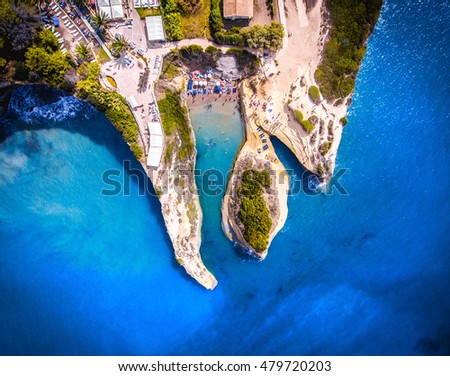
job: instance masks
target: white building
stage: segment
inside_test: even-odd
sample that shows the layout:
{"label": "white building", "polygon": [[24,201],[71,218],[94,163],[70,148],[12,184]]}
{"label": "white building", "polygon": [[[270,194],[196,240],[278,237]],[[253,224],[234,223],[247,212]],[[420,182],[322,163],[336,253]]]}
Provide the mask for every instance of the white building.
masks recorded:
{"label": "white building", "polygon": [[148,122],[148,128],[150,136],[149,143],[149,151],[147,157],[147,166],[154,167],[158,167],[161,160],[164,142],[164,139],[161,122]]}
{"label": "white building", "polygon": [[117,19],[124,18],[124,14],[122,4],[122,0],[97,0],[96,4],[97,8],[97,13],[99,14],[103,13],[107,15],[110,19]]}
{"label": "white building", "polygon": [[162,16],[150,16],[145,18],[147,34],[147,37],[149,41],[158,41],[165,40],[164,28],[163,23]]}

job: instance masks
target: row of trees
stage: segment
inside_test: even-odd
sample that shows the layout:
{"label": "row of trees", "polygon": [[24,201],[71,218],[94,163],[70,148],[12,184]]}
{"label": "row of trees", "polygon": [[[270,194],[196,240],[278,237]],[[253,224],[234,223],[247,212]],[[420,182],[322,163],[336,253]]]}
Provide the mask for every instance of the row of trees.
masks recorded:
{"label": "row of trees", "polygon": [[325,53],[322,61],[315,73],[315,78],[320,87],[321,94],[329,101],[348,96],[353,91],[357,73],[366,50],[365,44],[368,37],[375,25],[382,5],[382,0],[327,0],[327,6],[329,10],[333,26],[330,35],[330,39],[325,48]]}
{"label": "row of trees", "polygon": [[227,31],[222,30],[215,33],[214,37],[217,43],[222,44],[229,44],[244,47],[248,47],[260,50],[261,51],[265,50],[276,51],[282,48],[284,29],[281,23],[272,21],[270,25],[255,25],[249,28],[240,29],[235,27]]}

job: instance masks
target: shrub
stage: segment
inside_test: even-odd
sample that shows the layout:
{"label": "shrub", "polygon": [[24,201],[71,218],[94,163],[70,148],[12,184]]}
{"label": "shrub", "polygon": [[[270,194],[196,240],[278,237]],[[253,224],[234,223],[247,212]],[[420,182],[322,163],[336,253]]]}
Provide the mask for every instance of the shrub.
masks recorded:
{"label": "shrub", "polygon": [[176,77],[180,74],[180,71],[178,67],[172,64],[168,64],[166,68],[163,72],[163,74],[165,78],[172,79]]}
{"label": "shrub", "polygon": [[316,86],[311,86],[308,91],[309,96],[311,100],[315,103],[318,103],[320,100],[320,92],[318,87]]}
{"label": "shrub", "polygon": [[303,116],[302,112],[298,110],[294,110],[294,116],[299,123],[301,123],[303,120]]}
{"label": "shrub", "polygon": [[205,52],[212,55],[213,54],[217,53],[219,50],[219,49],[211,45],[209,46],[205,49]]}
{"label": "shrub", "polygon": [[309,120],[310,119],[306,119],[301,122],[301,123],[305,131],[311,134],[315,127]]}
{"label": "shrub", "polygon": [[345,126],[348,122],[347,118],[346,117],[342,117],[340,120],[340,124],[343,126]]}
{"label": "shrub", "polygon": [[303,115],[301,111],[297,110],[294,110],[294,116],[297,121],[301,124],[306,132],[310,133],[314,130],[315,126],[310,120],[311,119],[303,119]]}
{"label": "shrub", "polygon": [[326,141],[328,142],[325,142],[321,145],[320,150],[321,154],[325,156],[329,151],[332,145],[332,142]]}
{"label": "shrub", "polygon": [[199,45],[193,44],[191,45],[182,47],[180,50],[180,51],[184,57],[185,57],[192,54],[194,55],[198,55],[202,53],[203,52],[203,48]]}
{"label": "shrub", "polygon": [[323,172],[323,168],[322,164],[319,164],[317,167],[317,173],[320,177],[322,175],[324,171]]}

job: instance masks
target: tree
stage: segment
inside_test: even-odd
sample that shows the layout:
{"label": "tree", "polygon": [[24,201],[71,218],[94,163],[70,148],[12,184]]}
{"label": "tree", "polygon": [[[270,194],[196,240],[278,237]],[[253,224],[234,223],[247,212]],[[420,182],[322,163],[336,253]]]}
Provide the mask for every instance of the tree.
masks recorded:
{"label": "tree", "polygon": [[38,40],[38,45],[45,49],[48,53],[52,53],[58,51],[59,47],[58,41],[56,37],[50,30],[44,29],[39,33]]}
{"label": "tree", "polygon": [[119,35],[121,36],[116,36],[111,45],[112,47],[116,52],[116,54],[120,55],[123,52],[128,48],[129,44],[128,42],[123,35]]}
{"label": "tree", "polygon": [[7,0],[0,0],[0,35],[4,42],[4,46],[5,51],[11,51],[22,58],[26,49],[32,45],[36,38],[41,27],[41,21],[36,9],[36,7],[30,7],[25,4],[14,3]]}
{"label": "tree", "polygon": [[85,43],[80,43],[76,46],[75,51],[75,53],[78,60],[81,63],[89,61],[91,58],[91,53],[89,49],[86,45]]}
{"label": "tree", "polygon": [[105,12],[101,11],[93,17],[92,20],[97,30],[100,34],[103,34],[105,31],[107,27],[108,22],[110,21],[109,17]]}
{"label": "tree", "polygon": [[29,48],[25,54],[26,61],[25,63],[27,68],[41,77],[43,81],[51,85],[58,86],[63,82],[65,74],[72,66],[72,62],[69,56],[64,54],[60,51],[49,53],[44,47],[34,46]]}

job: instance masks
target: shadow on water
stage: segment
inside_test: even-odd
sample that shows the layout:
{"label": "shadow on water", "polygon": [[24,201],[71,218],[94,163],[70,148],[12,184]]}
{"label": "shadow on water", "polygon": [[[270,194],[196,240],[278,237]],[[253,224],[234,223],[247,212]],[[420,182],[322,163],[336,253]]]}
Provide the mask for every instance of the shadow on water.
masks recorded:
{"label": "shadow on water", "polygon": [[290,181],[290,195],[295,195],[301,193],[308,195],[318,195],[320,192],[316,189],[318,181],[317,176],[304,168],[290,149],[276,137],[271,137],[270,139],[274,147],[276,153],[280,160],[283,164],[289,175]]}

